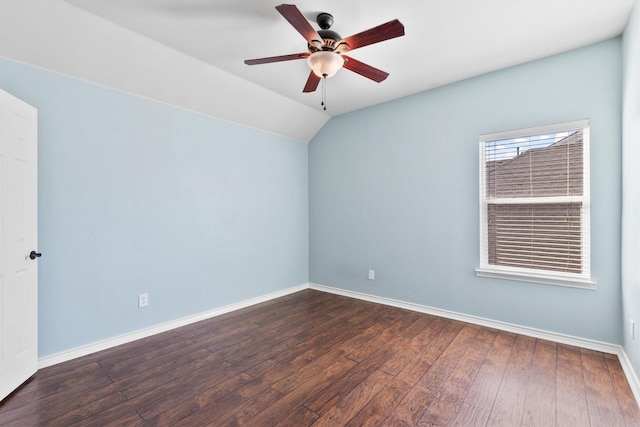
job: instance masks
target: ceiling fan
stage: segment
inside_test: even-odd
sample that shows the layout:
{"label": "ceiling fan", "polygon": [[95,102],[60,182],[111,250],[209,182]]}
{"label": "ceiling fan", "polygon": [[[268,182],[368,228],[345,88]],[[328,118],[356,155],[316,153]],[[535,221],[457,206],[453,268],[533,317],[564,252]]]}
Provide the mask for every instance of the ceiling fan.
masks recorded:
{"label": "ceiling fan", "polygon": [[306,58],[311,71],[302,92],[312,92],[316,90],[321,79],[325,79],[331,77],[342,67],[354,72],[379,83],[387,78],[389,74],[383,71],[352,58],[343,53],[362,47],[405,35],[404,26],[396,19],[343,39],[336,32],[329,29],[333,24],[334,20],[332,15],[328,13],[320,13],[317,17],[317,23],[321,29],[317,32],[296,6],[288,4],[282,4],[275,7],[285,19],[304,37],[308,44],[308,50],[301,53],[245,60],[245,64],[252,65],[301,59]]}

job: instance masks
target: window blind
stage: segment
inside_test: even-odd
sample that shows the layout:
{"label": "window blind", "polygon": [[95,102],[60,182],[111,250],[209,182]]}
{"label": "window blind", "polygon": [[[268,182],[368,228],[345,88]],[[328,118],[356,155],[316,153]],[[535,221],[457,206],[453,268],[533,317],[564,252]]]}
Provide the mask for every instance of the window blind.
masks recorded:
{"label": "window blind", "polygon": [[582,257],[581,218],[582,208],[581,203],[568,203],[548,204],[520,204],[512,205],[488,204],[489,227],[488,238],[488,250],[489,264],[576,273],[582,273]]}

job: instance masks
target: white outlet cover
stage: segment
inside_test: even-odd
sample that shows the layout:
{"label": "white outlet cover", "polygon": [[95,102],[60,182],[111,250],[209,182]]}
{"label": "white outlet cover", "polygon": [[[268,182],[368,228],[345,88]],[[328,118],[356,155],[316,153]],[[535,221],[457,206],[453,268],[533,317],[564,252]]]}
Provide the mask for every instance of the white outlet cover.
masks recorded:
{"label": "white outlet cover", "polygon": [[138,301],[138,307],[140,308],[148,306],[149,301],[147,292],[142,294],[139,294]]}

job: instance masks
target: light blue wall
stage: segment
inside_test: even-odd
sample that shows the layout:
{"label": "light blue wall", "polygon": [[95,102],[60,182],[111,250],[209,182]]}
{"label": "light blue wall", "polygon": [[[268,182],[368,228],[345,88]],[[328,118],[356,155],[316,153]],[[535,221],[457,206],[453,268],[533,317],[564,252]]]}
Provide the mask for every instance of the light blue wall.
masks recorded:
{"label": "light blue wall", "polygon": [[[636,1],[635,6],[624,34],[623,41],[623,172],[622,253],[623,330],[623,347],[636,372],[640,372],[640,166],[640,2]],[[631,319],[635,322],[635,339],[632,338],[631,327]]]}
{"label": "light blue wall", "polygon": [[[316,283],[601,341],[621,343],[620,321],[621,107],[621,42],[618,38],[581,49],[474,78],[332,119],[311,142],[309,149],[310,232],[310,282]],[[478,138],[481,134],[584,119],[591,119],[592,272],[598,287],[597,291],[476,277],[474,270],[479,263]],[[367,280],[367,269],[375,269],[376,281]]]}
{"label": "light blue wall", "polygon": [[[43,356],[308,282],[308,195],[307,144],[269,134],[5,60],[0,60],[0,87],[39,109],[39,250],[44,254],[39,263],[39,347]],[[148,291],[151,305],[144,309],[137,309],[137,294]]]}

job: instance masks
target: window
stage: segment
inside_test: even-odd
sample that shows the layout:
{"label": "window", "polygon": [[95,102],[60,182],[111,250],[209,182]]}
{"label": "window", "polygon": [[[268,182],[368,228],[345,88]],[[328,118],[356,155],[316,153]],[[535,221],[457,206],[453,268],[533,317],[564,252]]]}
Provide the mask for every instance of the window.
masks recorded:
{"label": "window", "polygon": [[589,121],[574,122],[480,136],[480,267],[476,270],[478,276],[498,277],[560,285],[595,288],[590,276],[589,163]]}

